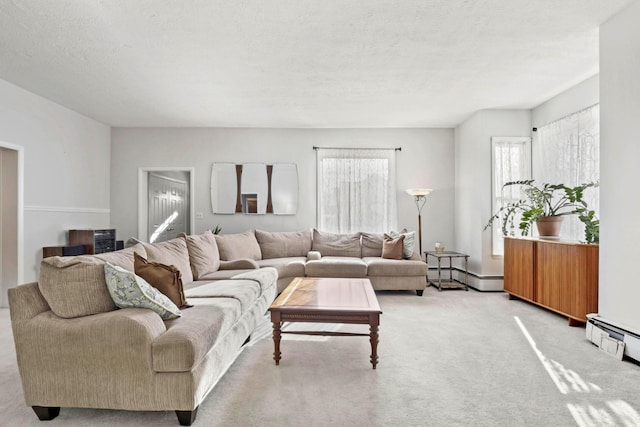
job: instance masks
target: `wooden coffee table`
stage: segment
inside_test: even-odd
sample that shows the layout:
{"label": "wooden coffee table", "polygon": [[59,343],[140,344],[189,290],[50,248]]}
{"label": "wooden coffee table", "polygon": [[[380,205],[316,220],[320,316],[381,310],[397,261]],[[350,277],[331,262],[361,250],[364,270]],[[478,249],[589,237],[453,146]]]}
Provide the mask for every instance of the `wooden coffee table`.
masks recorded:
{"label": "wooden coffee table", "polygon": [[[375,370],[379,359],[377,354],[378,336],[381,310],[369,279],[331,278],[295,278],[269,308],[273,325],[274,357],[277,366],[281,358],[280,345],[282,333],[309,335],[338,336],[370,336],[371,354],[370,360]],[[317,331],[282,331],[283,322],[333,323],[356,324],[368,324],[370,328],[370,334],[360,333]]]}

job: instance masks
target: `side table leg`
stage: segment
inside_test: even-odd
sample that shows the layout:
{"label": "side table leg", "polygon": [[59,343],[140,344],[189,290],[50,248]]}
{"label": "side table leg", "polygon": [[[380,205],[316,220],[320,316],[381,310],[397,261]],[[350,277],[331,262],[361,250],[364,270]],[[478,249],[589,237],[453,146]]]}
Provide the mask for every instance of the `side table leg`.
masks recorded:
{"label": "side table leg", "polygon": [[468,257],[465,257],[465,291],[468,291],[468,281],[469,283],[468,276]]}
{"label": "side table leg", "polygon": [[370,318],[370,340],[372,353],[371,354],[370,360],[372,364],[373,369],[376,369],[378,358],[377,349],[379,336],[378,334],[379,316],[376,316],[376,318]]}
{"label": "side table leg", "polygon": [[281,357],[280,347],[281,335],[281,322],[279,321],[273,320],[273,330],[274,352],[274,357],[275,363],[278,367]]}
{"label": "side table leg", "polygon": [[439,292],[442,291],[441,271],[441,260],[439,256],[438,259],[438,290]]}

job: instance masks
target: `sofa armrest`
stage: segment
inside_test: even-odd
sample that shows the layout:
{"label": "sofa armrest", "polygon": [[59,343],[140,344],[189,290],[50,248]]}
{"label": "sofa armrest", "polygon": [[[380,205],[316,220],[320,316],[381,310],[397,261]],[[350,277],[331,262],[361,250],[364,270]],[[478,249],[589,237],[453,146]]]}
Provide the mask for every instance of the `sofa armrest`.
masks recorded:
{"label": "sofa armrest", "polygon": [[229,261],[221,261],[219,270],[230,270],[251,269],[257,269],[260,267],[255,260],[247,258],[238,259]]}
{"label": "sofa armrest", "polygon": [[8,297],[11,321],[15,323],[28,320],[39,314],[51,310],[44,297],[39,290],[38,283],[35,282],[8,289]]}
{"label": "sofa armrest", "polygon": [[31,406],[74,406],[105,407],[104,399],[109,399],[109,390],[120,389],[126,386],[148,382],[153,377],[152,344],[155,339],[166,331],[165,324],[156,313],[145,309],[128,308],[94,315],[70,319],[60,318],[51,311],[42,312],[29,319],[12,322],[18,364],[26,403]]}

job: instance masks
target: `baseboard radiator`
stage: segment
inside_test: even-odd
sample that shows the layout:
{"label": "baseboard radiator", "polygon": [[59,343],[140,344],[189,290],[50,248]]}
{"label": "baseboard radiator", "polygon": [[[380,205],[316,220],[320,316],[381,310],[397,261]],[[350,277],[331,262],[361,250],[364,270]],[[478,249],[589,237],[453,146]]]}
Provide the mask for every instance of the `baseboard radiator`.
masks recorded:
{"label": "baseboard radiator", "polygon": [[624,355],[640,363],[640,334],[626,329],[610,321],[604,319],[596,314],[587,314],[586,337],[603,351],[621,361]]}

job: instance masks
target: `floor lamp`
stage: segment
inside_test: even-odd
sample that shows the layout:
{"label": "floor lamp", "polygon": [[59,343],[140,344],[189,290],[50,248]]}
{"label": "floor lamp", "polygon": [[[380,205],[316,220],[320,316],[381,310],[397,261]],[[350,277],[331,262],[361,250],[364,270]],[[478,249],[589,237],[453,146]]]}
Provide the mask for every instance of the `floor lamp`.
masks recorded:
{"label": "floor lamp", "polygon": [[415,203],[418,210],[418,229],[419,243],[420,257],[424,256],[423,255],[422,248],[422,235],[421,212],[426,202],[426,196],[433,190],[425,188],[414,188],[412,189],[407,189],[406,192],[410,195],[414,197]]}

